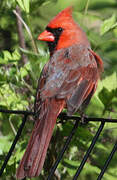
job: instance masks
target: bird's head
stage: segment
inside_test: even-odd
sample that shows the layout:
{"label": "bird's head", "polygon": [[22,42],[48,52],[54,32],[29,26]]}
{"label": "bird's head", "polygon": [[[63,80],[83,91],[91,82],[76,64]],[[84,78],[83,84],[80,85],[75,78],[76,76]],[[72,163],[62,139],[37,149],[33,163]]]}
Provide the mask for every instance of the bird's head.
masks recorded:
{"label": "bird's head", "polygon": [[56,50],[63,48],[66,48],[75,44],[83,44],[89,47],[90,46],[86,36],[82,29],[76,24],[72,17],[72,7],[68,7],[62,11],[50,21],[50,22],[47,26],[44,32],[43,32],[38,36],[38,40],[45,41],[48,43],[49,49],[51,54]]}

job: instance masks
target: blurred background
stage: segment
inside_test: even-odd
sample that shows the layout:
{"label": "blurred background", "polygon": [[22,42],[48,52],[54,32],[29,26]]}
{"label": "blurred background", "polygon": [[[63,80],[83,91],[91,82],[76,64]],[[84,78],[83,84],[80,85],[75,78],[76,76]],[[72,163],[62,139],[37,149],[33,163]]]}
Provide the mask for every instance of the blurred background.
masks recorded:
{"label": "blurred background", "polygon": [[[117,118],[117,0],[33,0],[5,0],[0,2],[0,109],[25,110],[33,111],[33,107],[37,84],[40,73],[44,65],[49,58],[48,48],[46,44],[37,40],[38,35],[44,30],[50,19],[63,9],[71,5],[74,7],[73,16],[75,20],[82,28],[86,33],[91,44],[92,49],[103,59],[104,65],[104,72],[99,83],[98,88],[86,111],[86,115],[89,117]],[[76,171],[76,170],[82,159],[84,154],[88,148],[97,129],[100,123],[92,122],[83,126],[79,126],[77,131],[55,174],[52,180],[71,180]],[[117,138],[117,125],[114,123],[107,123],[102,133],[81,174],[79,178],[81,180],[92,180],[96,179],[105,160],[108,156]],[[22,119],[22,116],[6,114],[0,113],[0,166],[1,166],[15,136]],[[65,123],[56,125],[48,152],[44,167],[40,177],[40,180],[46,179],[50,169],[62,147],[73,126],[73,121],[68,121]],[[4,180],[15,180],[15,173],[19,162],[25,150],[33,125],[33,118],[29,117],[20,139],[17,144],[12,156],[9,161],[6,169],[1,179]],[[105,180],[117,180],[117,154],[115,154],[103,178]],[[20,21],[16,18],[20,16]],[[39,178],[31,178],[34,179],[39,179]]]}

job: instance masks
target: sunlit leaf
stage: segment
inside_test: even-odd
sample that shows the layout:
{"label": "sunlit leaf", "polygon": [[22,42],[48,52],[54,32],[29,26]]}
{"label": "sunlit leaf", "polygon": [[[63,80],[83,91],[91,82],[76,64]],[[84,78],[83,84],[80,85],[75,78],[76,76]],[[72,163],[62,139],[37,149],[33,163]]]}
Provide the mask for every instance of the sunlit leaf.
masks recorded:
{"label": "sunlit leaf", "polygon": [[107,19],[102,23],[100,31],[100,34],[103,35],[110,30],[116,27],[117,25],[116,21],[116,17],[114,13],[112,16],[113,17],[111,17],[108,19]]}
{"label": "sunlit leaf", "polygon": [[27,13],[29,13],[29,10],[30,0],[23,0],[24,6]]}
{"label": "sunlit leaf", "polygon": [[28,0],[17,0],[17,2],[22,9],[27,13],[29,13],[29,9],[30,1]]}
{"label": "sunlit leaf", "polygon": [[25,10],[23,2],[23,0],[16,0],[20,7],[24,10]]}

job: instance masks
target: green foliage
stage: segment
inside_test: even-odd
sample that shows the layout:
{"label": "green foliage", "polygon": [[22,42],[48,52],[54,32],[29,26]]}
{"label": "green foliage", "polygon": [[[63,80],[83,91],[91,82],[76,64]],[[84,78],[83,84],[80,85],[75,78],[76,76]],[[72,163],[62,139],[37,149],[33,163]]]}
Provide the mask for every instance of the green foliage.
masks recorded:
{"label": "green foliage", "polygon": [[113,14],[112,17],[104,21],[102,25],[101,26],[101,31],[100,29],[101,33],[100,31],[101,35],[103,35],[110,30],[116,28],[117,27],[116,16],[117,15]]}
{"label": "green foliage", "polygon": [[27,13],[29,13],[29,9],[30,1],[28,0],[16,0],[19,5],[22,9],[23,10]]}
{"label": "green foliage", "polygon": [[1,52],[0,59],[0,64],[2,65],[3,64],[7,64],[5,65],[12,63],[13,64],[18,63],[16,62],[20,59],[20,55],[18,51],[17,52],[17,48],[13,53],[8,52],[10,51],[5,50]]}
{"label": "green foliage", "polygon": [[[0,108],[6,109],[23,110],[33,110],[34,99],[38,80],[41,71],[44,65],[49,58],[49,54],[47,48],[44,43],[37,41],[38,34],[44,29],[50,19],[65,7],[72,5],[74,8],[73,16],[87,34],[89,40],[93,49],[100,55],[104,62],[104,72],[102,76],[102,80],[98,83],[98,88],[89,105],[85,113],[90,117],[94,117],[117,118],[117,19],[117,8],[115,0],[92,0],[94,1],[86,0],[70,0],[66,1],[60,0],[31,0],[33,1],[25,0],[5,0],[0,2],[0,15],[1,19],[0,24],[0,50],[1,48],[0,57]],[[70,180],[73,176],[91,142],[94,135],[97,130],[99,123],[92,122],[87,125],[79,126],[75,135],[63,159],[58,168],[58,175],[60,175],[60,179],[66,179]],[[88,179],[95,180],[100,172],[100,170],[109,154],[117,137],[116,124],[107,123],[100,137],[79,178],[81,180],[86,180]],[[14,138],[22,119],[22,117],[15,115],[11,115],[0,113],[0,166],[1,166]],[[73,126],[73,122],[70,121],[63,124],[64,125],[58,124],[56,125],[52,141],[49,148],[47,158],[42,172],[40,176],[40,180],[47,177],[49,170],[62,147]],[[28,121],[20,139],[2,177],[2,180],[16,179],[15,176],[16,169],[21,158],[26,148],[27,142],[31,132],[33,124],[31,121]],[[12,11],[19,5],[22,13],[22,18],[28,29],[24,25],[23,31],[25,38],[27,49],[23,49],[19,46],[17,29],[16,26],[16,18]],[[105,180],[117,180],[117,154],[115,154],[113,159],[104,176]],[[23,52],[29,60],[24,64],[21,54]],[[39,178],[31,178],[33,180]]]}

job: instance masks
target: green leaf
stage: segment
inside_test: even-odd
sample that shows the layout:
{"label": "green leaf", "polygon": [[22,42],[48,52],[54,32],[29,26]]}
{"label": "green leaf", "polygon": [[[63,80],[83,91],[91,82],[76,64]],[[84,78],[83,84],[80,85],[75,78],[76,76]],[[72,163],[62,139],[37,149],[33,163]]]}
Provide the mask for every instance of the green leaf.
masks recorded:
{"label": "green leaf", "polygon": [[30,1],[28,0],[17,0],[17,2],[22,9],[23,10],[27,13],[29,13],[29,7]]}
{"label": "green leaf", "polygon": [[16,61],[20,59],[20,55],[17,49],[12,53],[12,59]]}
{"label": "green leaf", "polygon": [[116,95],[117,83],[117,76],[115,71],[112,75],[108,76],[103,80],[99,83],[99,88],[96,93],[101,101],[104,105],[106,107],[107,107],[111,104],[112,104],[113,99]]}
{"label": "green leaf", "polygon": [[76,170],[80,163],[79,161],[75,161],[66,159],[65,158],[63,163],[64,167],[66,167],[68,172],[70,176],[73,176],[75,174]]}
{"label": "green leaf", "polygon": [[6,168],[6,172],[7,176],[9,174],[10,176],[12,171],[12,174],[15,174],[16,170],[16,163],[15,162],[10,165],[7,164]]}
{"label": "green leaf", "polygon": [[8,148],[9,149],[11,144],[10,141],[10,136],[6,135],[8,136],[1,136],[0,139],[0,154],[3,154],[3,152],[8,152]]}
{"label": "green leaf", "polygon": [[98,88],[96,92],[97,95],[103,88],[104,86],[107,90],[108,88],[108,91],[111,91],[116,89],[117,87],[117,76],[116,72],[113,72],[112,74],[108,76],[104,79],[101,81],[99,81]]}
{"label": "green leaf", "polygon": [[21,52],[25,53],[27,55],[40,56],[39,54],[36,54],[32,51],[30,51],[26,49],[24,49],[20,47],[19,50],[20,48]]}
{"label": "green leaf", "polygon": [[23,0],[17,0],[17,2],[21,8],[25,11],[24,4],[23,5]]}
{"label": "green leaf", "polygon": [[28,0],[23,0],[24,6],[27,14],[28,12],[29,14],[29,9],[30,1]]}
{"label": "green leaf", "polygon": [[21,77],[24,78],[28,73],[28,71],[31,71],[31,66],[29,62],[25,64],[24,67],[21,67],[20,70]]}
{"label": "green leaf", "polygon": [[12,59],[12,56],[9,51],[5,50],[4,52],[3,50],[4,60],[8,61],[6,60],[11,59]]}
{"label": "green leaf", "polygon": [[28,73],[26,69],[27,68],[21,67],[20,70],[21,77],[24,78]]}
{"label": "green leaf", "polygon": [[106,106],[110,105],[115,95],[114,90],[111,91],[111,92],[106,88],[104,87],[99,94],[99,97],[103,104]]}
{"label": "green leaf", "polygon": [[12,53],[8,52],[10,51],[5,50],[1,52],[0,57],[0,64],[5,64],[14,63],[18,61],[19,59],[20,61],[20,55],[17,49]]}
{"label": "green leaf", "polygon": [[107,19],[102,23],[100,31],[100,34],[103,35],[110,30],[116,27],[117,25],[116,21],[116,17],[114,13],[111,18]]}

